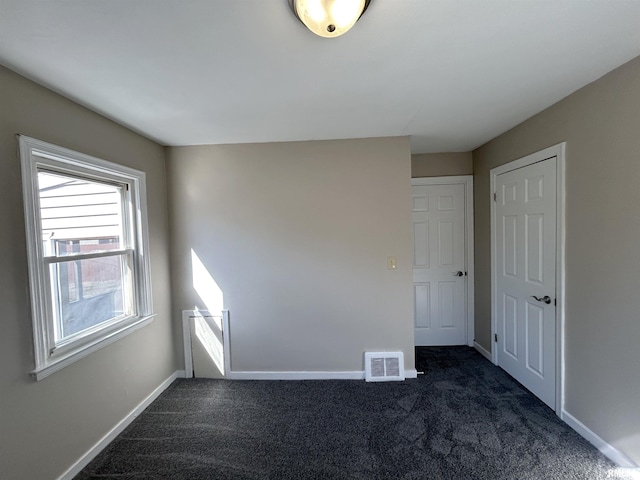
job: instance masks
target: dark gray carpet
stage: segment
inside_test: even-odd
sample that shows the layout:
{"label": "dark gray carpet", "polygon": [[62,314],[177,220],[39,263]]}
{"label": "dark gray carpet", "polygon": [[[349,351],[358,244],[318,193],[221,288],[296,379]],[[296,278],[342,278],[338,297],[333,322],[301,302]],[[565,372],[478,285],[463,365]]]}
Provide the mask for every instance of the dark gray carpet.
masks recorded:
{"label": "dark gray carpet", "polygon": [[75,479],[297,479],[364,479],[436,480],[441,479],[582,479],[586,480],[618,478],[615,466],[556,417],[554,413],[502,371],[468,347],[417,348],[417,369],[426,373],[417,379],[404,382],[368,383],[361,381],[224,381],[193,379],[176,381],[108,447],[78,475]]}

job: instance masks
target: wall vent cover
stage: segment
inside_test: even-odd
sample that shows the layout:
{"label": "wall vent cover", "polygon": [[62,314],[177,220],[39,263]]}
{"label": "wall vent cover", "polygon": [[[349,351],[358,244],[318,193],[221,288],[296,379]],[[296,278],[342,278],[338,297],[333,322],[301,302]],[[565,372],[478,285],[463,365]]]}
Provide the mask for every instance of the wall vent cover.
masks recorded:
{"label": "wall vent cover", "polygon": [[403,352],[365,352],[365,380],[368,382],[391,381],[401,381],[405,379]]}

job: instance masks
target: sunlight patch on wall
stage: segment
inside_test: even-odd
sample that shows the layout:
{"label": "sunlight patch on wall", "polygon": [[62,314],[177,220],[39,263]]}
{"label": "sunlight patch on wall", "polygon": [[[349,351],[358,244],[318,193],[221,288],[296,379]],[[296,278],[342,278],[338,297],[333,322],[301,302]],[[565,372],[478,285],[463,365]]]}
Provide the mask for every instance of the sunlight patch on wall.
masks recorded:
{"label": "sunlight patch on wall", "polygon": [[191,249],[192,268],[193,282],[193,286],[203,303],[206,309],[209,310],[212,314],[216,314],[224,309],[224,301],[223,292],[193,249]]}
{"label": "sunlight patch on wall", "polygon": [[[197,314],[191,319],[192,349],[195,376],[219,378],[220,375],[224,376],[224,349],[222,325],[222,311],[224,307],[224,297],[223,292],[209,271],[195,251],[191,250],[193,288],[201,299],[204,310],[208,310],[208,315]],[[202,310],[196,306],[194,311]]]}

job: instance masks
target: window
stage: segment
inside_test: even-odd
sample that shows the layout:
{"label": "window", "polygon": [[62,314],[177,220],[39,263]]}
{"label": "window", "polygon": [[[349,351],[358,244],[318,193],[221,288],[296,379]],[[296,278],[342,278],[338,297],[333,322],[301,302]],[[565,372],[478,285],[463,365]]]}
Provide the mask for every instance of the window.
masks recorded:
{"label": "window", "polygon": [[33,373],[38,380],[149,323],[152,317],[152,309],[147,232],[145,176],[142,172],[23,136],[19,136],[21,158],[35,353],[35,368]]}

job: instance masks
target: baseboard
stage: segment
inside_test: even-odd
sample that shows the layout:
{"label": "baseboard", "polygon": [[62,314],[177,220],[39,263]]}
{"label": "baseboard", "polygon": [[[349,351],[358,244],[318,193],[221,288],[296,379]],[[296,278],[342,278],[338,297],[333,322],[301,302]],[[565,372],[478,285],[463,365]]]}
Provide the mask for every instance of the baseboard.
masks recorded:
{"label": "baseboard", "polygon": [[560,418],[578,433],[587,440],[609,459],[621,467],[628,468],[638,468],[638,466],[625,455],[600,437],[592,431],[581,422],[563,409],[561,413]]}
{"label": "baseboard", "polygon": [[180,370],[175,372],[168,378],[164,381],[149,395],[124,418],[117,424],[100,440],[92,447],[65,472],[57,480],[71,480],[87,465],[135,419],[146,408],[165,390],[178,378],[185,378],[185,370]]}
{"label": "baseboard", "polygon": [[473,347],[483,356],[492,363],[492,357],[491,353],[475,341],[473,343]]}
{"label": "baseboard", "polygon": [[[230,371],[227,379],[234,380],[333,380],[337,379],[342,380],[364,380],[364,371]],[[405,378],[417,378],[417,371],[414,369],[405,370]]]}
{"label": "baseboard", "polygon": [[228,378],[232,380],[318,380],[333,379],[360,380],[364,379],[364,371],[271,371],[230,371]]}

